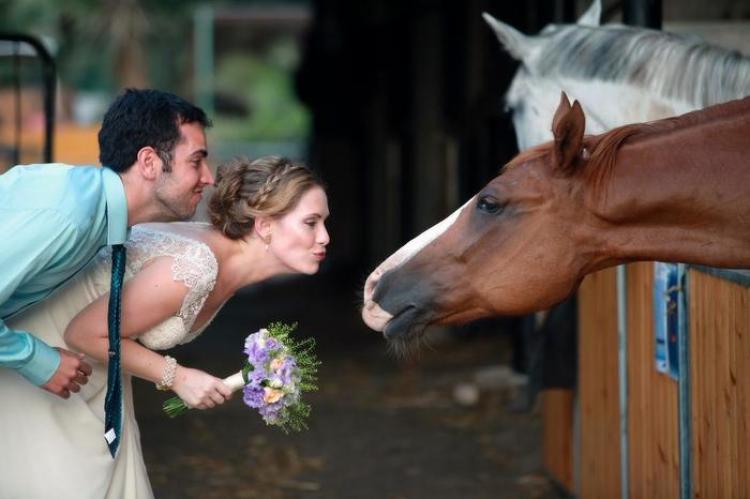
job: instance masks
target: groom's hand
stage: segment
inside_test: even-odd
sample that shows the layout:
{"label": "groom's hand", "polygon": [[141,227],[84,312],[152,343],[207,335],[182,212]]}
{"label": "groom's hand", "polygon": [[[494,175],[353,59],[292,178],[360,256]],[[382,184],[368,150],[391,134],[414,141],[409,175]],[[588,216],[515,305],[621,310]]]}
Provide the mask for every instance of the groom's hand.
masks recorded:
{"label": "groom's hand", "polygon": [[57,370],[46,384],[41,387],[46,390],[65,399],[69,398],[71,392],[80,392],[80,385],[88,383],[88,377],[92,371],[91,366],[86,362],[82,360],[84,355],[80,353],[76,353],[60,348],[56,348],[60,354],[61,358],[61,362]]}

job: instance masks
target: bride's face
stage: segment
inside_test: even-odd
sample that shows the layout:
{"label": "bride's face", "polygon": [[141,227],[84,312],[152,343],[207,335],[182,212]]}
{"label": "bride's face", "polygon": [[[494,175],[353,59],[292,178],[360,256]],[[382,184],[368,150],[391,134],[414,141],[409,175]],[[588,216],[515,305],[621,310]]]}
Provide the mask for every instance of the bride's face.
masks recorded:
{"label": "bride's face", "polygon": [[269,248],[284,265],[294,272],[313,274],[317,272],[321,263],[326,255],[326,247],[330,239],[324,223],[329,215],[327,196],[322,188],[315,186],[305,192],[294,209],[282,217],[273,221],[271,225],[271,239]]}

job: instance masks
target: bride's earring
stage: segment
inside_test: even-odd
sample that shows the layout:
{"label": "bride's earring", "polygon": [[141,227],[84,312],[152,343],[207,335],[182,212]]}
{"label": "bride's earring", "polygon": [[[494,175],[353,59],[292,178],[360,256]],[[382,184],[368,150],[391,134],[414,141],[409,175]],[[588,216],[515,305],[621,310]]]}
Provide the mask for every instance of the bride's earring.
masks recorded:
{"label": "bride's earring", "polygon": [[265,242],[265,251],[267,251],[269,250],[269,246],[271,241],[271,235],[269,234]]}

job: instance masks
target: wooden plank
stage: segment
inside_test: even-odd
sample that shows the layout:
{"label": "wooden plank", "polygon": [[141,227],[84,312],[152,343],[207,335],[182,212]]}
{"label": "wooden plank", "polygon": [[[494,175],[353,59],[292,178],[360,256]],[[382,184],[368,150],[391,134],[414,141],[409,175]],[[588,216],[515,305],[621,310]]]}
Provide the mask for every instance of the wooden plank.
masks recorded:
{"label": "wooden plank", "polygon": [[628,365],[629,387],[629,452],[630,494],[631,498],[679,497],[679,468],[677,383],[667,375],[658,372],[655,368],[655,354],[653,320],[653,262],[628,265]]}
{"label": "wooden plank", "polygon": [[724,478],[717,480],[717,497],[736,497],[732,491],[735,479],[735,457],[732,451],[732,441],[733,429],[736,425],[734,419],[734,402],[737,397],[731,385],[731,373],[734,369],[730,353],[733,340],[729,330],[729,322],[732,308],[731,297],[727,296],[728,300],[724,301],[725,293],[724,289],[728,284],[721,283],[721,302],[714,302],[715,306],[722,307],[722,311],[717,311],[715,321],[717,325],[716,332],[713,337],[715,347],[716,383],[714,397],[717,421],[716,428],[716,460],[724,466]]}
{"label": "wooden plank", "polygon": [[750,373],[750,289],[697,271],[690,271],[690,306],[691,358],[693,429],[693,481],[694,497],[706,498],[719,497],[750,497],[750,469],[746,444],[750,439],[749,423],[750,413],[750,389],[744,381]]}
{"label": "wooden plank", "polygon": [[705,307],[696,306],[696,304],[706,301],[705,288],[697,283],[701,277],[691,270],[689,276],[689,305],[690,355],[691,406],[692,452],[692,486],[694,498],[706,498],[705,486],[707,475],[704,464],[705,463],[706,447],[704,425],[707,417],[701,394],[705,392],[705,382],[700,364],[704,352],[706,348],[706,335],[702,328],[705,323]]}
{"label": "wooden plank", "polygon": [[750,438],[750,383],[746,382],[750,379],[750,291],[746,289],[736,295],[735,303],[735,314],[733,324],[734,347],[736,364],[737,398],[736,406],[738,423],[736,429],[735,439],[737,447],[736,475],[737,479],[737,497],[750,497],[750,456],[747,443]]}
{"label": "wooden plank", "polygon": [[621,488],[620,467],[620,441],[618,372],[617,313],[615,269],[607,269],[586,277],[579,290],[579,397],[581,424],[579,497],[583,499],[604,497],[611,498],[619,497]]}
{"label": "wooden plank", "polygon": [[543,437],[543,460],[545,469],[554,480],[568,492],[573,492],[573,415],[574,393],[572,389],[546,389],[542,393]]}
{"label": "wooden plank", "polygon": [[649,441],[649,426],[642,422],[650,420],[650,409],[644,401],[642,394],[648,390],[646,371],[638,364],[647,354],[647,348],[646,344],[648,340],[642,332],[635,313],[638,309],[637,303],[632,303],[633,291],[639,289],[636,285],[637,279],[633,271],[635,267],[631,265],[627,274],[628,286],[628,302],[629,306],[628,321],[628,388],[629,404],[628,411],[629,429],[629,487],[631,498],[641,498],[646,494],[646,477],[650,468],[649,456],[644,449],[644,443]]}

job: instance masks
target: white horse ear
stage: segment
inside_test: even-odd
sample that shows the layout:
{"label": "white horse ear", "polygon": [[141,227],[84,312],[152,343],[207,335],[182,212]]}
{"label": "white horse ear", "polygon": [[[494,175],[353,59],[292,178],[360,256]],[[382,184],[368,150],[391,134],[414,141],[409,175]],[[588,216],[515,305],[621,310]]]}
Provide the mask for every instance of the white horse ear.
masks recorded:
{"label": "white horse ear", "polygon": [[596,27],[601,25],[601,13],[602,9],[600,0],[594,0],[592,4],[582,16],[578,19],[577,24],[579,25]]}
{"label": "white horse ear", "polygon": [[512,57],[518,60],[523,60],[529,55],[533,48],[533,43],[531,38],[525,35],[511,26],[502,22],[485,12],[482,15],[484,19],[490,26],[503,47]]}

